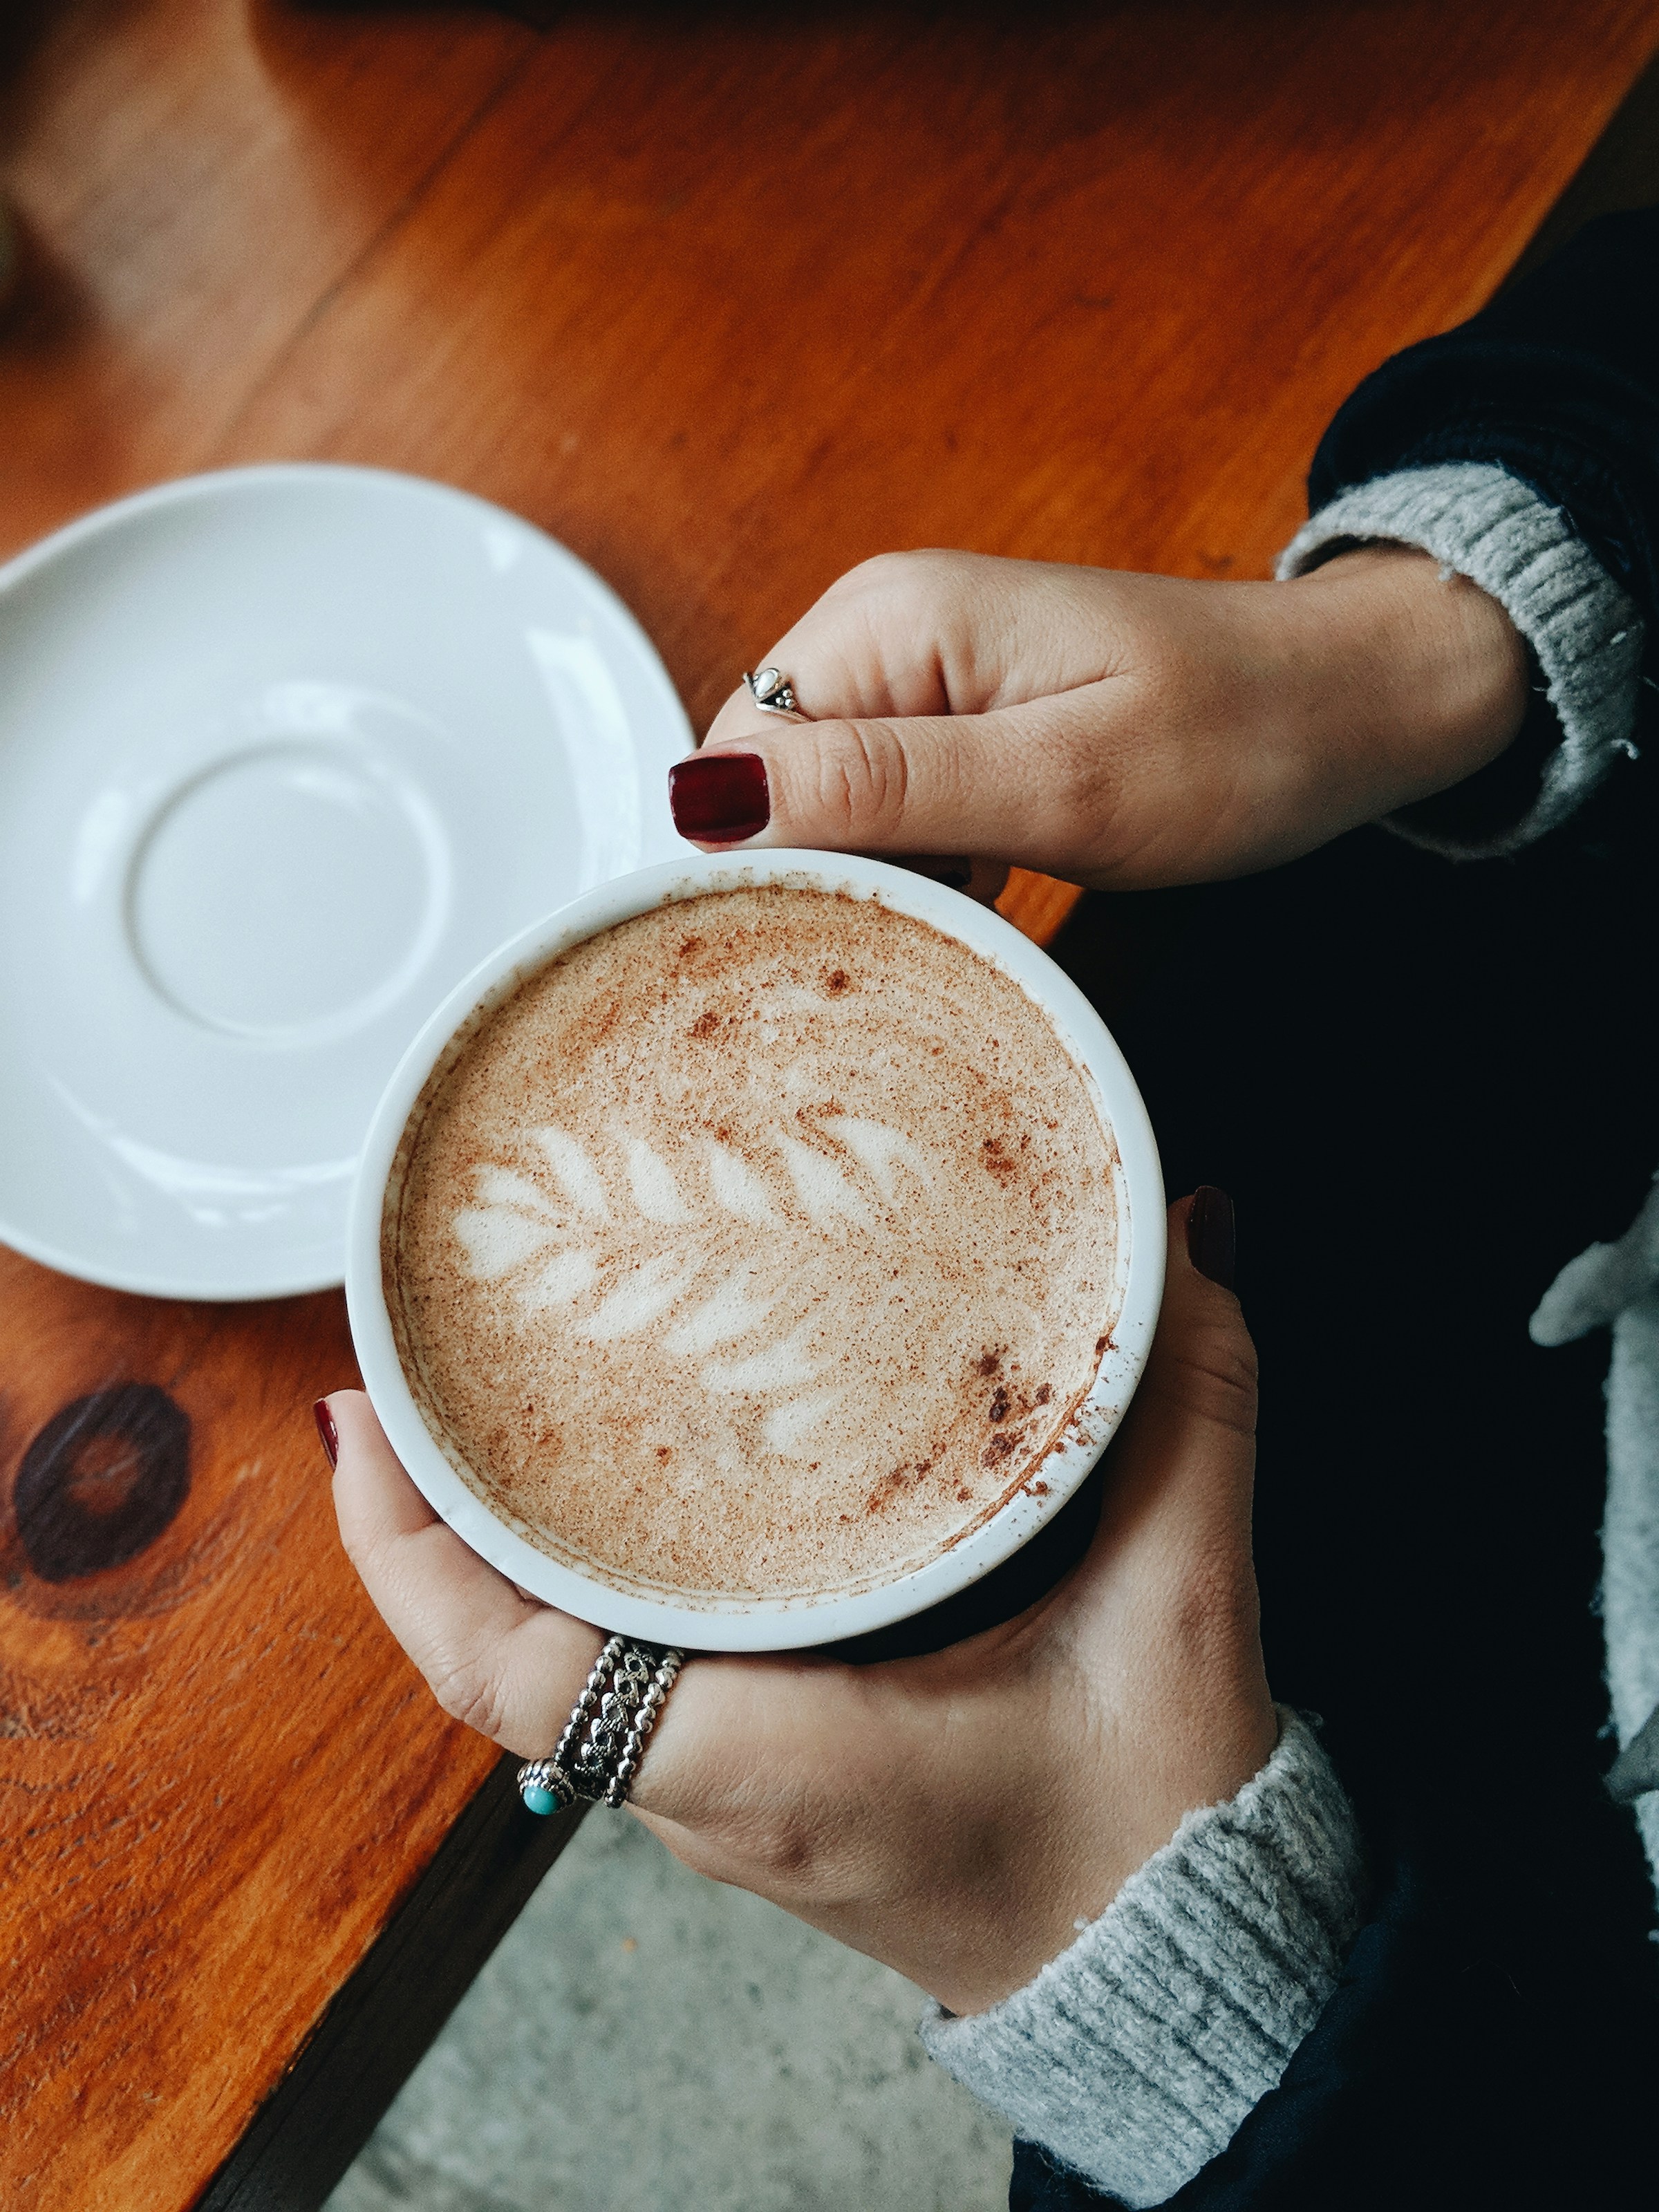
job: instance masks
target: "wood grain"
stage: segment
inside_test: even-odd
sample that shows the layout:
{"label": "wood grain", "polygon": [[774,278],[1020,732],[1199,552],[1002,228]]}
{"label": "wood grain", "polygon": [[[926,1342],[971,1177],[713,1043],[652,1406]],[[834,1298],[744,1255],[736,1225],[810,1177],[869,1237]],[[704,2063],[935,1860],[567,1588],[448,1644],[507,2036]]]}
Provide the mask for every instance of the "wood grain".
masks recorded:
{"label": "wood grain", "polygon": [[[189,1487],[175,1514],[143,1552],[123,1564],[58,1579],[9,1511],[0,1547],[0,1791],[6,1846],[0,1886],[0,1954],[7,1960],[0,2080],[0,2195],[7,2203],[131,2207],[188,2202],[177,2161],[201,2184],[234,2144],[253,2107],[495,1760],[487,1743],[435,1722],[423,1688],[393,1657],[339,1550],[309,1399],[355,1371],[336,1296],[225,1310],[120,1298],[0,1255],[5,1377],[0,1431],[9,1492],[33,1443],[65,1403],[139,1382],[164,1393],[189,1425]],[[58,1455],[57,1482],[104,1518],[143,1476],[132,1462],[78,1449],[72,1437]]]}
{"label": "wood grain", "polygon": [[518,1794],[515,1760],[503,1759],[466,1805],[411,1893],[331,2002],[293,2069],[264,2103],[197,2206],[196,2212],[307,2212],[323,2204],[477,1973],[589,1810],[580,1803],[544,1820],[526,1812]]}
{"label": "wood grain", "polygon": [[[889,547],[933,544],[1205,575],[1262,574],[1301,517],[1301,475],[1323,424],[1354,380],[1401,344],[1463,317],[1497,287],[1653,46],[1652,6],[1578,7],[1571,31],[1547,4],[1444,10],[1419,0],[1338,11],[1175,3],[1080,15],[1065,9],[922,27],[884,11],[839,10],[812,27],[656,10],[629,20],[579,11],[534,53],[434,184],[417,219],[384,235],[331,314],[312,327],[228,431],[216,458],[317,453],[449,472],[544,523],[615,583],[655,637],[699,726],[805,605],[848,565]],[[1070,900],[1017,883],[1003,910],[1051,933]],[[788,116],[784,132],[747,127],[744,116]]]}
{"label": "wood grain", "polygon": [[[1299,516],[1301,472],[1323,422],[1353,380],[1396,346],[1467,313],[1499,283],[1659,40],[1653,0],[1380,1],[1339,11],[1273,0],[915,15],[878,9],[572,9],[545,34],[478,9],[310,9],[266,0],[76,0],[22,10],[5,33],[4,179],[27,234],[23,290],[0,328],[0,550],[145,480],[237,460],[289,456],[366,460],[448,478],[524,511],[594,562],[645,619],[699,721],[817,591],[869,552],[923,543],[1218,575],[1260,574]],[[52,2212],[156,2212],[196,2202],[284,2075],[495,1765],[489,1748],[441,1720],[377,1626],[337,1549],[308,1402],[351,1372],[337,1298],[224,1310],[122,1299],[0,1259],[0,2202]],[[100,1513],[125,1513],[179,1432],[159,1398],[100,1395],[160,1392],[188,1425],[188,1490],[129,1558],[82,1572]],[[1059,926],[1066,889],[1025,878],[1007,904],[1036,934]]]}
{"label": "wood grain", "polygon": [[141,484],[204,466],[252,390],[412,200],[531,48],[536,34],[490,16],[378,17],[368,23],[216,0],[107,1],[48,9],[38,44],[4,100],[4,185],[25,238],[25,279],[0,339],[0,414],[8,429],[0,551],[10,551],[73,514]]}

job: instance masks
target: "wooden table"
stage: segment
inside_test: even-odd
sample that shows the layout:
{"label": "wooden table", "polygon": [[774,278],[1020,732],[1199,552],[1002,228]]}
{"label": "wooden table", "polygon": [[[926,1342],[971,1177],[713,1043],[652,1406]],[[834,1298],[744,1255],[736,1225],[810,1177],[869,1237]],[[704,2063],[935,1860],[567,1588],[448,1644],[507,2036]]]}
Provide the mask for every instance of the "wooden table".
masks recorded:
{"label": "wooden table", "polygon": [[[485,9],[307,7],[279,0],[35,0],[0,30],[6,178],[25,233],[22,289],[0,331],[0,551],[131,488],[181,472],[272,456],[352,459],[443,477],[525,512],[597,567],[642,617],[699,723],[798,611],[847,565],[882,548],[931,544],[1216,576],[1260,574],[1301,515],[1301,475],[1323,421],[1357,378],[1395,348],[1470,313],[1513,265],[1659,42],[1656,0],[1377,0],[1346,9],[1269,0],[936,13],[575,8],[544,33]],[[354,1371],[337,1297],[226,1310],[118,1297],[0,1255],[0,2203],[28,2212],[316,2203],[562,1838],[520,1814],[491,1747],[440,1717],[367,1607],[337,1550],[309,1402]],[[149,1486],[158,1532],[124,1565],[101,1562],[99,1505]],[[1071,893],[1027,878],[1008,906],[1035,935],[1056,927]],[[70,1499],[68,1550],[39,1541],[39,1498]]]}

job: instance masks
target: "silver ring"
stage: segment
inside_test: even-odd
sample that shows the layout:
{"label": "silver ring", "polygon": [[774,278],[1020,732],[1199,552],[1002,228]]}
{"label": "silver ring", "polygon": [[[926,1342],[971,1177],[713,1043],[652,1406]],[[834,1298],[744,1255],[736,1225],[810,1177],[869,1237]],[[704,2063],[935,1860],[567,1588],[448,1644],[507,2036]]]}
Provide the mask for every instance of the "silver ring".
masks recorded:
{"label": "silver ring", "polygon": [[763,713],[801,721],[809,719],[799,710],[793,684],[775,667],[769,666],[755,672],[744,672],[743,680],[757,708]]}
{"label": "silver ring", "polygon": [[672,1648],[661,1650],[613,1634],[598,1656],[555,1747],[547,1757],[522,1764],[516,1782],[527,1809],[543,1815],[565,1809],[579,1799],[619,1807],[625,1803],[648,1739],[684,1661],[684,1652]]}

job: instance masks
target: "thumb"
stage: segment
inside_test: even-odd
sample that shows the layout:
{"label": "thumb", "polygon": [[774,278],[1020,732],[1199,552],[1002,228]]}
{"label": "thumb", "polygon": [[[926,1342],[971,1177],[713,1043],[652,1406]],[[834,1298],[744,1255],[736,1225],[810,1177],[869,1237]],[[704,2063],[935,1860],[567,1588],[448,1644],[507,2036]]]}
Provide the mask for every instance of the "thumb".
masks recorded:
{"label": "thumb", "polygon": [[1164,1306],[1145,1375],[1112,1450],[1112,1471],[1096,1551],[1118,1559],[1129,1541],[1168,1553],[1170,1566],[1207,1557],[1212,1564],[1236,1562],[1248,1572],[1257,1398],[1256,1352],[1231,1286],[1234,1251],[1234,1208],[1224,1193],[1207,1185],[1170,1210],[1170,1261]]}
{"label": "thumb", "polygon": [[858,717],[792,724],[754,712],[751,728],[730,729],[741,710],[729,710],[722,734],[670,771],[670,798],[677,829],[692,842],[724,848],[738,843],[894,854],[961,854],[1053,869],[1085,864],[1085,821],[1073,764],[1087,756],[1086,710],[1079,694],[976,714]]}
{"label": "thumb", "polygon": [[1161,1423],[1178,1425],[1194,1443],[1206,1432],[1212,1449],[1243,1445],[1252,1463],[1257,1407],[1256,1353],[1233,1289],[1236,1260],[1235,1210],[1226,1193],[1206,1184],[1170,1209],[1170,1261],[1164,1305],[1140,1395],[1162,1410]]}
{"label": "thumb", "polygon": [[1115,1722],[1120,1749],[1136,1779],[1136,1802],[1127,1825],[1143,1857],[1169,1839],[1184,1810],[1230,1798],[1270,1757],[1279,1729],[1264,1667],[1249,1530],[1256,1398],[1255,1352],[1230,1286],[1233,1209],[1223,1193],[1206,1187],[1171,1208],[1168,1290],[1147,1370],[1110,1455],[1100,1528],[1075,1584],[1071,1616],[1092,1679],[1121,1685]]}

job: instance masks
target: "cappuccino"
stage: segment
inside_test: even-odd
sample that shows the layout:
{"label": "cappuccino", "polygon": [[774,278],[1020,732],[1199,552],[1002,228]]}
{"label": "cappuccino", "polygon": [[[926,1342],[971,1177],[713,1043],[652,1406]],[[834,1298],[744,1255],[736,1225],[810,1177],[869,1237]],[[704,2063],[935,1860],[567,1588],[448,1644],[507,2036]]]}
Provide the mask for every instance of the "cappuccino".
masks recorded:
{"label": "cappuccino", "polygon": [[1118,1315],[1116,1149],[1089,1084],[1043,1012],[1007,974],[965,945],[872,898],[773,883],[671,902],[595,935],[539,968],[472,1020],[428,1079],[403,1134],[381,1221],[383,1287],[401,1362],[427,1427],[465,1482],[541,1551],[618,1587],[688,1603],[738,1596],[803,1600],[871,1589],[935,1559],[1030,1486],[1090,1391]]}

